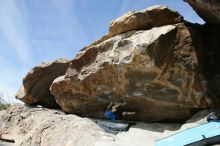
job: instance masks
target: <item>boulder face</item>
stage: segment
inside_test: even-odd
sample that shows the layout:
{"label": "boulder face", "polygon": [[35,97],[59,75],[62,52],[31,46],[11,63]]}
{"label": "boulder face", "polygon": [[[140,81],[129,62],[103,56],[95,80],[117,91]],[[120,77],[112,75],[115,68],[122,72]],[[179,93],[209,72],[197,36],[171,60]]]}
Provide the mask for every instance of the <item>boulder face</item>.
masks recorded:
{"label": "boulder face", "polygon": [[183,0],[186,2],[193,8],[200,17],[204,19],[205,22],[212,24],[220,24],[220,1],[218,0]]}
{"label": "boulder face", "polygon": [[59,107],[57,103],[56,103],[53,95],[51,94],[49,89],[54,79],[62,75],[64,75],[69,65],[69,61],[64,59],[59,59],[52,62],[46,62],[39,65],[30,70],[24,78],[23,81],[23,85],[19,90],[16,95],[16,98],[22,101],[27,104],[38,104],[42,105],[46,107],[55,108]]}
{"label": "boulder face", "polygon": [[112,21],[109,28],[109,34],[111,34],[114,36],[121,33],[127,32],[131,30],[144,30],[149,29],[153,27],[157,27],[166,25],[170,24],[174,24],[179,23],[183,21],[183,18],[178,12],[170,10],[169,8],[165,6],[161,6],[157,5],[158,6],[153,6],[141,11],[133,11],[129,12],[118,18]]}
{"label": "boulder face", "polygon": [[[126,112],[135,112],[135,114],[124,116],[124,120],[157,121],[178,121],[185,120],[193,114],[197,109],[213,107],[219,105],[216,94],[210,90],[210,81],[213,77],[215,73],[209,77],[206,73],[206,69],[211,68],[207,64],[208,58],[206,50],[208,40],[203,40],[209,31],[202,31],[204,26],[195,25],[188,23],[180,23],[158,27],[154,27],[148,30],[132,31],[117,35],[98,44],[93,45],[81,51],[72,62],[65,75],[56,79],[51,86],[51,92],[55,97],[56,101],[65,112],[81,115],[86,115],[98,117],[103,117],[106,108],[110,102],[119,102],[123,103],[122,110]],[[212,67],[217,66],[215,60]]]}

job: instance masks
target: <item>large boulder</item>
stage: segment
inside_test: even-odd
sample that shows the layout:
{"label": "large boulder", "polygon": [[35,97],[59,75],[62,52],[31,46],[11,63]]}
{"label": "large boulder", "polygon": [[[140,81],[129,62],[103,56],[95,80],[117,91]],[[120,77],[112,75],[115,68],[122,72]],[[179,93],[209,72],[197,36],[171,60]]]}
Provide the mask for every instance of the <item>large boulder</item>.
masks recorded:
{"label": "large boulder", "polygon": [[218,0],[183,0],[185,1],[193,8],[200,17],[204,19],[205,22],[212,24],[220,24],[220,1]]}
{"label": "large boulder", "polygon": [[[210,82],[217,72],[214,71],[210,77],[206,71],[218,66],[218,62],[215,57],[207,53],[207,47],[213,48],[212,45],[208,46],[212,41],[208,39],[210,35],[209,30],[203,31],[203,26],[195,25],[187,23],[179,23],[177,24],[167,25],[158,27],[148,28],[148,30],[132,31],[126,32],[92,45],[82,50],[79,53],[72,62],[65,75],[56,79],[51,86],[51,92],[55,97],[56,101],[65,112],[98,117],[103,117],[106,108],[110,102],[123,102],[123,111],[129,111],[137,113],[123,118],[127,120],[155,121],[170,120],[180,121],[185,120],[191,116],[197,109],[213,107],[219,105],[216,93],[210,89]],[[211,56],[215,60],[210,67],[209,60]],[[215,54],[216,50],[214,48],[211,52]]]}
{"label": "large boulder", "polygon": [[155,121],[180,121],[185,120],[190,117],[193,113],[199,109],[219,106],[220,86],[220,63],[219,59],[220,55],[219,47],[220,37],[220,28],[216,25],[200,25],[188,23],[176,12],[170,10],[166,7],[160,6],[155,6],[142,11],[126,14],[112,22],[109,34],[81,50],[72,61],[70,65],[68,61],[57,61],[34,68],[24,79],[23,86],[18,93],[16,97],[28,104],[38,104],[52,108],[60,106],[64,112],[85,116],[103,117],[106,107],[112,102],[122,102],[122,111],[136,113],[122,117],[126,120]]}
{"label": "large boulder", "polygon": [[45,107],[56,108],[58,107],[57,103],[56,103],[53,95],[51,94],[49,89],[54,79],[60,76],[64,75],[69,65],[69,61],[65,59],[59,59],[52,62],[46,62],[39,65],[31,69],[24,78],[23,81],[23,85],[19,90],[16,95],[16,98],[22,101],[27,104],[39,104],[45,106]]}
{"label": "large boulder", "polygon": [[144,30],[149,29],[153,27],[157,27],[166,25],[170,24],[174,24],[179,23],[183,21],[183,17],[177,12],[169,9],[168,7],[164,6],[157,5],[148,8],[141,11],[133,11],[126,13],[122,16],[112,21],[109,28],[109,34],[111,34],[114,36],[121,33],[127,32],[131,30]]}

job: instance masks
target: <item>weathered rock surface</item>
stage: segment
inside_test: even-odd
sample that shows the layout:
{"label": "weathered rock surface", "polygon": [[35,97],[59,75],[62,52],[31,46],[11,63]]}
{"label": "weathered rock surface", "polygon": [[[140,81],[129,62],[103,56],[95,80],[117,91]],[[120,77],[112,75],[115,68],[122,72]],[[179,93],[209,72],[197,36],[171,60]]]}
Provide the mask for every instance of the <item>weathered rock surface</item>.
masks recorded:
{"label": "weathered rock surface", "polygon": [[[172,120],[184,120],[190,117],[196,109],[212,107],[219,105],[217,94],[210,89],[211,81],[217,72],[213,71],[211,75],[206,74],[219,65],[216,57],[206,53],[209,51],[215,54],[217,43],[214,43],[216,46],[210,45],[213,41],[208,38],[211,32],[202,26],[185,23],[180,23],[175,25],[168,25],[140,31],[132,31],[118,35],[81,51],[72,62],[65,75],[56,79],[51,86],[51,91],[57,102],[65,112],[81,115],[88,115],[98,117],[102,117],[107,105],[111,102],[118,102],[123,100],[124,105],[123,110],[136,112],[136,114],[123,118],[131,120],[151,121]],[[209,57],[213,57],[212,66],[209,65]]]}
{"label": "weathered rock surface", "polygon": [[26,107],[23,105],[16,105],[7,110],[3,115],[0,115],[0,137],[6,139],[12,139],[16,141],[14,145],[19,146],[84,146],[130,146],[143,145],[154,146],[154,141],[161,138],[166,137],[173,134],[183,130],[189,128],[205,123],[206,123],[206,115],[212,111],[219,113],[220,109],[213,110],[209,110],[202,111],[198,113],[188,120],[186,124],[182,125],[173,123],[138,123],[130,128],[129,131],[120,133],[116,135],[106,133],[94,123],[89,119],[85,118],[81,118],[74,115],[67,115],[57,110],[51,110],[44,108],[34,108]]}
{"label": "weathered rock surface", "polygon": [[22,105],[18,105],[12,107],[6,111],[4,115],[0,117],[0,134],[1,138],[8,139],[14,139],[16,146],[76,146],[91,146],[103,140],[108,141],[114,141],[114,136],[107,134],[94,123],[89,120],[90,119],[85,119],[78,117],[74,115],[66,115],[59,111],[55,110],[51,110],[44,108],[32,108],[26,107]]}
{"label": "weathered rock surface", "polygon": [[200,17],[204,19],[205,22],[212,24],[220,24],[220,1],[218,0],[183,0],[185,1],[192,6],[192,7]]}
{"label": "weathered rock surface", "polygon": [[133,11],[126,13],[122,16],[112,21],[109,28],[109,34],[111,34],[114,36],[122,33],[127,32],[131,30],[146,30],[155,27],[163,26],[166,25],[179,23],[183,21],[183,18],[178,12],[170,10],[169,8],[165,6],[161,6],[157,5],[158,6],[153,6],[141,11]]}
{"label": "weathered rock surface", "polygon": [[48,107],[52,108],[56,108],[58,107],[57,103],[56,103],[53,95],[51,94],[49,89],[54,79],[62,75],[64,75],[69,65],[69,61],[64,59],[59,59],[52,62],[46,62],[39,65],[30,70],[23,80],[23,85],[19,90],[16,95],[16,98],[22,101],[27,104],[39,104]]}

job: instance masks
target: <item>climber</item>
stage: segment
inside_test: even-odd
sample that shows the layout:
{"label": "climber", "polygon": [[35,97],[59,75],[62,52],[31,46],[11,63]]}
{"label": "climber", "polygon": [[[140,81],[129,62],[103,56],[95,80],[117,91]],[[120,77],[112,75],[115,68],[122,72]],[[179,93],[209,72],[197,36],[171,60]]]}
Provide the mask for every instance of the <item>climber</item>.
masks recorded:
{"label": "climber", "polygon": [[121,107],[122,103],[115,103],[111,102],[108,106],[104,114],[105,118],[110,119],[108,120],[114,121],[119,119],[122,118],[122,112]]}
{"label": "climber", "polygon": [[212,113],[208,114],[207,119],[208,122],[219,121],[219,119],[216,115],[215,112],[210,112]]}
{"label": "climber", "polygon": [[119,120],[123,120],[127,119],[127,118],[132,116],[132,117],[137,113],[134,111],[124,111],[123,107],[127,104],[123,99],[120,99],[119,102],[115,103],[111,102],[108,106],[104,114],[104,116],[105,118],[110,120],[112,121]]}

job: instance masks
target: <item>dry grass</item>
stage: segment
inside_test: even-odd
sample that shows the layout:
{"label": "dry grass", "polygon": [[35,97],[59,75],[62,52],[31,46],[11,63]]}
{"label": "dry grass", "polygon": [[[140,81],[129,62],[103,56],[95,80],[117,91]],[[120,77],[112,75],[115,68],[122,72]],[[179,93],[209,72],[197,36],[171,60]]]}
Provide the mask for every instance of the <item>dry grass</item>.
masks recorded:
{"label": "dry grass", "polygon": [[[8,108],[8,106],[9,108],[11,104],[10,99],[11,99],[7,94],[7,97],[4,93],[0,93],[0,110],[4,110]],[[7,99],[8,99],[8,101],[4,100]]]}

